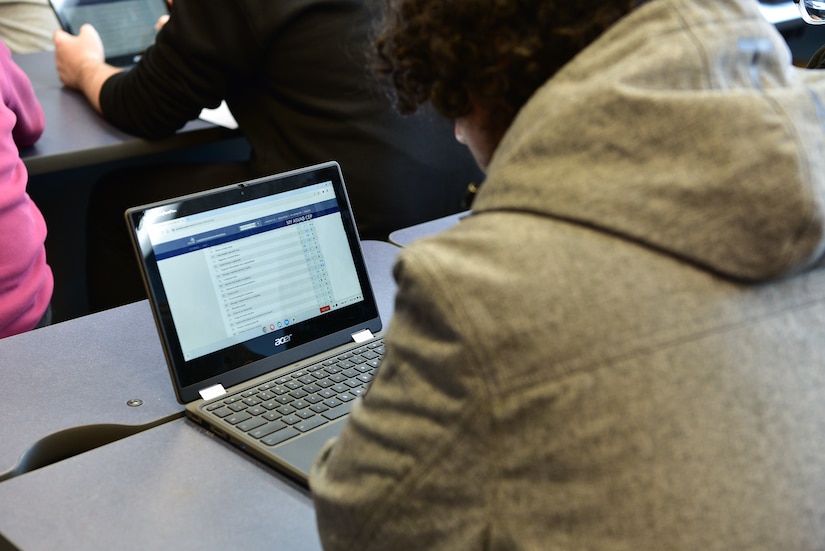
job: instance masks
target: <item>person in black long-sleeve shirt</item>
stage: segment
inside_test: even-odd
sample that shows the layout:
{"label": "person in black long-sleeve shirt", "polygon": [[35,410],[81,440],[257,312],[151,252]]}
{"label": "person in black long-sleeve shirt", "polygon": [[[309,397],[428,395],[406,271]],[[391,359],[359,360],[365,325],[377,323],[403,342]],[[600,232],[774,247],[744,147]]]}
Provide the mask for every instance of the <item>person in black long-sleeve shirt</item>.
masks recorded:
{"label": "person in black long-sleeve shirt", "polygon": [[89,268],[91,309],[97,310],[142,298],[143,290],[122,220],[122,212],[128,206],[330,160],[340,162],[362,238],[382,239],[396,229],[460,211],[467,186],[483,177],[467,151],[455,142],[451,123],[432,112],[412,117],[399,115],[369,74],[365,53],[373,21],[364,0],[239,0],[205,3],[195,0],[174,0],[168,22],[159,30],[155,43],[132,69],[123,71],[103,63],[104,51],[95,29],[84,25],[76,37],[59,30],[54,35],[56,67],[63,84],[81,90],[92,105],[107,119],[121,129],[152,140],[169,136],[207,107],[216,107],[224,98],[251,147],[251,159],[238,165],[166,167],[149,175],[133,173],[107,180],[93,190],[90,208]]}

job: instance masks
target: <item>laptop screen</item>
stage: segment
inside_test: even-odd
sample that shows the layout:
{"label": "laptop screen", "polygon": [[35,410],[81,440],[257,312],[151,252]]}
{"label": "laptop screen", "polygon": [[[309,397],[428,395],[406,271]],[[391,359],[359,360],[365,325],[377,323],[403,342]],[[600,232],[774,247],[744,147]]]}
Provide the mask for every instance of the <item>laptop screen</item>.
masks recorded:
{"label": "laptop screen", "polygon": [[349,206],[336,164],[290,176],[281,175],[131,210],[127,213],[140,249],[144,272],[170,363],[174,364],[181,386],[199,383],[266,357],[284,356],[282,365],[295,360],[288,352],[367,321],[377,316]]}

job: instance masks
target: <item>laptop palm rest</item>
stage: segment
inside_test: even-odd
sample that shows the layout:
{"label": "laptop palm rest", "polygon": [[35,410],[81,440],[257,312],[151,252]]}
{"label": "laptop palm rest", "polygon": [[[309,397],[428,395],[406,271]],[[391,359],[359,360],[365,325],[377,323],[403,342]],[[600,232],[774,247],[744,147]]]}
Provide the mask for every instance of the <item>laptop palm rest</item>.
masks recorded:
{"label": "laptop palm rest", "polygon": [[304,435],[300,438],[291,440],[279,446],[273,450],[273,454],[279,457],[300,470],[308,477],[313,462],[319,452],[329,440],[337,437],[344,426],[343,420],[339,420]]}

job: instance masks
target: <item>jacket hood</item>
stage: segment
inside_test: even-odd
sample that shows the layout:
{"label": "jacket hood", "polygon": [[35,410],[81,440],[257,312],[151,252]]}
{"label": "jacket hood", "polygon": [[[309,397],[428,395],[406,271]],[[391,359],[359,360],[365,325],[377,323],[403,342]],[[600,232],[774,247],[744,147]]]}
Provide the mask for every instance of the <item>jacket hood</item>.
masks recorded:
{"label": "jacket hood", "polygon": [[751,280],[768,280],[812,267],[823,253],[823,200],[825,196],[825,72],[794,68],[785,40],[761,14],[756,0],[652,0],[624,17],[547,82],[522,109],[499,146],[489,166],[487,179],[474,203],[474,211],[523,210],[584,224],[654,247],[732,278]]}

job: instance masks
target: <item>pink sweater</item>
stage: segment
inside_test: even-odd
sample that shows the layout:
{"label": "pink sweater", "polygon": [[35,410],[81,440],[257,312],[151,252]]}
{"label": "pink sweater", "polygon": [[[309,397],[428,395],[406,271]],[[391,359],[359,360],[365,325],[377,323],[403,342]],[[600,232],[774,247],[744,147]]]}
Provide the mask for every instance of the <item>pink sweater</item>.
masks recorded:
{"label": "pink sweater", "polygon": [[0,41],[0,94],[3,100],[0,106],[0,338],[29,330],[35,327],[46,311],[53,291],[53,275],[46,261],[45,249],[46,225],[42,215],[26,192],[28,177],[26,167],[20,158],[18,148],[32,145],[43,133],[45,122],[44,115],[28,78],[13,61],[9,49]]}

